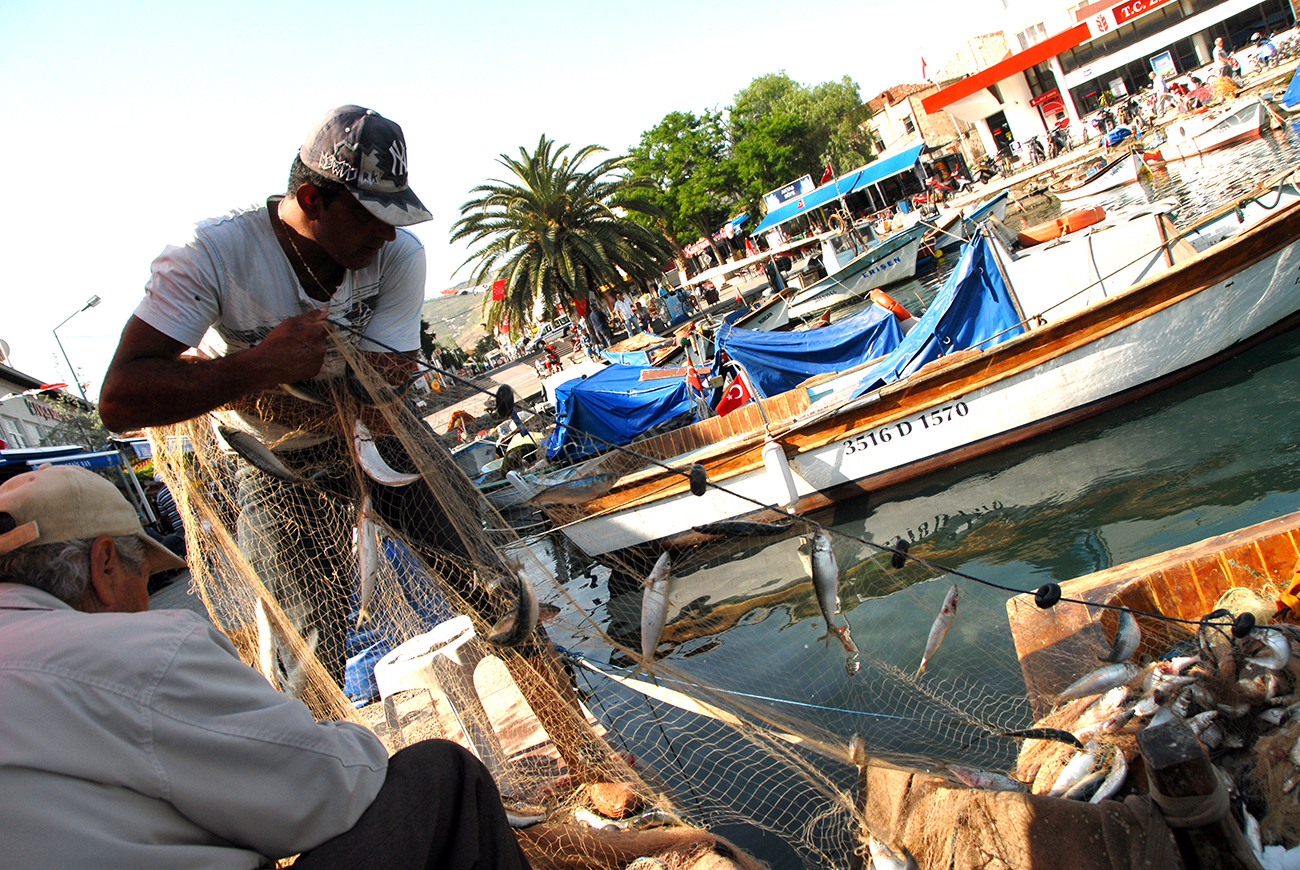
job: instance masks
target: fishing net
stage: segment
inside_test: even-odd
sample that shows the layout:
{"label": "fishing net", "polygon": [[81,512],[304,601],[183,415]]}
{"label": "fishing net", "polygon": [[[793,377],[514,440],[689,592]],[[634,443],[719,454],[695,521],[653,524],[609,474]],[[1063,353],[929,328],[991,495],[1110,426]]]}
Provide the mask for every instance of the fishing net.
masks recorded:
{"label": "fishing net", "polygon": [[[700,827],[777,866],[844,866],[863,857],[865,815],[857,785],[867,763],[950,775],[956,765],[1027,778],[1026,752],[1062,744],[1020,732],[1049,727],[1060,689],[1096,666],[1114,642],[1114,623],[1098,620],[1083,646],[1038,648],[1032,675],[1023,663],[1027,606],[1049,618],[1092,623],[1100,611],[1078,605],[1066,615],[1035,607],[1031,586],[992,562],[980,581],[942,567],[960,535],[963,549],[995,553],[1013,517],[985,521],[997,507],[977,482],[930,493],[920,486],[862,498],[799,517],[784,516],[776,485],[735,525],[703,530],[669,548],[660,637],[645,641],[646,609],[658,606],[645,585],[664,548],[635,546],[594,557],[573,541],[582,510],[562,503],[544,506],[553,530],[524,539],[473,486],[416,408],[344,341],[334,342],[350,368],[349,379],[318,385],[314,402],[270,392],[253,401],[257,415],[320,437],[308,448],[278,451],[279,469],[224,428],[224,412],[151,432],[157,464],[183,515],[193,580],[214,622],[278,689],[300,695],[318,717],[354,719],[371,725],[394,749],[420,736],[446,736],[469,744],[490,766],[513,813],[547,816],[548,822],[520,833],[535,866],[625,866],[635,854],[609,849],[604,824],[644,832],[637,849],[681,867],[700,851]],[[448,635],[411,656],[439,660],[436,677],[380,700],[375,666],[401,646],[457,618],[468,617],[477,639]],[[1144,655],[1163,655],[1188,633],[1161,634],[1145,621]],[[600,461],[621,473],[651,459],[635,443]],[[820,596],[813,575],[828,541],[838,589]],[[701,499],[728,493],[725,469],[715,467],[697,483]],[[536,631],[517,631],[512,619],[528,621],[523,577],[541,604]],[[354,447],[358,419],[374,439]],[[801,409],[769,407],[774,417]]]}

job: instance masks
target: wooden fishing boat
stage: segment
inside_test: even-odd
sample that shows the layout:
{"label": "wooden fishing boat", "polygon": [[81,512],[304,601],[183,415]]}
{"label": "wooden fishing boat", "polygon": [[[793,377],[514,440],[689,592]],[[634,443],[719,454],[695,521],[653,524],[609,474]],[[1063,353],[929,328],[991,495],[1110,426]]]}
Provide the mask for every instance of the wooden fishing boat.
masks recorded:
{"label": "wooden fishing boat", "polygon": [[1158,146],[1161,158],[1166,161],[1186,159],[1262,135],[1263,103],[1257,98],[1236,102],[1200,115],[1176,119],[1164,129],[1164,141]]}
{"label": "wooden fishing boat", "polygon": [[1144,164],[1139,153],[1129,151],[1113,159],[1108,163],[1104,163],[1100,160],[1083,173],[1049,185],[1048,192],[1064,201],[1072,201],[1099,194],[1118,187],[1137,182]]}
{"label": "wooden fishing boat", "polygon": [[789,313],[791,317],[803,318],[860,297],[871,290],[913,277],[916,271],[917,257],[921,242],[927,228],[919,223],[897,232],[853,257],[837,269],[829,272],[828,276],[794,295],[790,300]]}
{"label": "wooden fishing boat", "polygon": [[[589,462],[580,474],[608,472],[617,476],[609,493],[554,515],[566,535],[592,557],[654,542],[693,542],[692,527],[725,518],[773,518],[787,510],[800,513],[914,478],[1074,423],[1188,378],[1300,322],[1300,296],[1292,291],[1300,265],[1300,191],[1278,176],[1279,204],[1269,211],[1249,196],[1226,206],[1180,234],[1158,206],[1116,214],[1086,232],[1023,251],[1014,261],[991,233],[981,233],[980,245],[970,244],[954,274],[970,275],[976,248],[990,247],[989,257],[1006,279],[1008,293],[990,294],[1014,300],[1020,323],[1012,330],[974,337],[961,348],[912,357],[893,380],[876,377],[893,355],[846,372],[825,374],[738,410],[638,443],[635,455],[615,452]],[[944,342],[933,330],[946,312],[933,304],[904,342]],[[703,467],[713,485],[701,496],[693,495],[687,473],[693,464]]]}
{"label": "wooden fishing boat", "polygon": [[[1141,616],[1154,613],[1195,622],[1213,610],[1225,592],[1238,587],[1262,593],[1267,585],[1282,591],[1290,584],[1300,566],[1300,512],[1298,512],[1061,583],[1062,598],[1091,603],[1125,607],[1137,612],[1143,640],[1137,655],[1161,656],[1178,642],[1192,636],[1194,627]],[[1115,613],[1066,600],[1047,610],[1038,607],[1031,596],[1018,596],[1007,601],[1008,616],[1028,694],[1038,717],[1050,707],[1040,699],[1050,700],[1082,673],[1061,668],[1061,662],[1073,662],[1085,670],[1099,649],[1108,649],[1116,625]]]}

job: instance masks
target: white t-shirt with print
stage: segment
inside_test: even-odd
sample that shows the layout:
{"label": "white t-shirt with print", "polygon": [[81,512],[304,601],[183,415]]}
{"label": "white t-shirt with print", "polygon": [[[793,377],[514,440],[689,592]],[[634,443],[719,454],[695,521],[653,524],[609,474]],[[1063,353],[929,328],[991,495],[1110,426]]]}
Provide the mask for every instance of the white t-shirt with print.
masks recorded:
{"label": "white t-shirt with print", "polygon": [[[167,336],[196,349],[207,358],[225,357],[254,346],[284,320],[325,305],[308,297],[274,232],[267,210],[280,202],[277,196],[264,205],[248,207],[196,224],[190,239],[166,247],[152,265],[145,296],[134,315]],[[329,302],[330,319],[345,323],[366,337],[344,331],[343,336],[363,351],[418,351],[420,315],[424,292],[426,262],[422,243],[409,231],[398,227],[395,240],[385,244],[369,267],[348,271]],[[320,440],[240,413],[215,412],[226,423],[260,436],[268,445],[302,447]],[[326,360],[316,380],[340,378],[345,374],[342,357],[327,343]]]}

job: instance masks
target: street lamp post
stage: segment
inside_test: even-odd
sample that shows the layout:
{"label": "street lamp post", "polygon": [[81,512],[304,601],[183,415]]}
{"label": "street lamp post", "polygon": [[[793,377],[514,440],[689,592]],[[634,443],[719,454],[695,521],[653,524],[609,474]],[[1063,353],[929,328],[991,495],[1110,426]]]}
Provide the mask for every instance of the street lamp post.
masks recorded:
{"label": "street lamp post", "polygon": [[92,295],[80,309],[72,314],[53,329],[54,336],[80,394],[86,406],[90,405],[81,382],[66,353],[57,334],[57,330],[78,314],[88,309],[96,306],[102,301],[98,295]]}

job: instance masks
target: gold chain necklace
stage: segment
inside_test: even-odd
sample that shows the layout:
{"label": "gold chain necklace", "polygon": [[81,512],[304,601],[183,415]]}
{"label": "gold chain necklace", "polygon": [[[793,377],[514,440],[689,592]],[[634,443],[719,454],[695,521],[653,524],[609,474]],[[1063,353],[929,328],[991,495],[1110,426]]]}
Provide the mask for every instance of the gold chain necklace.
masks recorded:
{"label": "gold chain necklace", "polygon": [[282,209],[283,199],[277,205],[276,213],[277,219],[281,224],[292,249],[299,261],[304,267],[308,274],[326,295],[327,299],[332,298],[335,290],[328,287],[317,277],[298,248],[293,238],[293,230],[284,220],[282,216]]}

